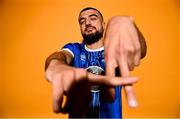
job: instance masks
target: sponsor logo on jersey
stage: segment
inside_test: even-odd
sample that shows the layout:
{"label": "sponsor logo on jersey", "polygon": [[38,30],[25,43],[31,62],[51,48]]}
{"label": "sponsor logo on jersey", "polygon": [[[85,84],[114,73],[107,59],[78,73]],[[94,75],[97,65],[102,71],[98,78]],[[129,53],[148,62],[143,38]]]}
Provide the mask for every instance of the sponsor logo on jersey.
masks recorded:
{"label": "sponsor logo on jersey", "polygon": [[[104,71],[101,67],[97,66],[90,66],[86,69],[89,73],[90,72],[94,74],[100,75],[104,75]],[[98,85],[94,86],[91,87],[91,92],[99,92],[100,90],[100,86]]]}
{"label": "sponsor logo on jersey", "polygon": [[82,61],[86,61],[86,57],[85,54],[81,54],[80,57],[80,58]]}

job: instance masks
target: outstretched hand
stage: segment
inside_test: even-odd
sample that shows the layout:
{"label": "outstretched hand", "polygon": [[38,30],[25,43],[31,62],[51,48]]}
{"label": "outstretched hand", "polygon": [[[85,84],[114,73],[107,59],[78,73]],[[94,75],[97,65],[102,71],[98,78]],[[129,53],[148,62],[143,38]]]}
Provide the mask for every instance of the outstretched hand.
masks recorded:
{"label": "outstretched hand", "polygon": [[[88,108],[88,104],[90,103],[91,99],[91,97],[90,86],[95,85],[103,85],[111,87],[114,87],[120,85],[125,85],[135,83],[138,81],[137,77],[128,77],[124,78],[120,77],[106,76],[97,75],[90,73],[89,73],[84,69],[79,68],[75,68],[65,65],[56,65],[58,64],[55,60],[51,62],[54,63],[54,67],[53,65],[46,70],[46,75],[48,79],[48,80],[52,82],[53,92],[53,108],[54,112],[58,113],[59,112],[65,113],[69,113],[71,118],[72,117],[83,117]],[[64,105],[62,104],[64,95],[66,95],[67,99]],[[50,69],[52,68],[53,70]]]}
{"label": "outstretched hand", "polygon": [[[141,53],[140,44],[137,31],[135,27],[133,19],[131,17],[123,16],[117,16],[111,18],[108,23],[107,26],[104,39],[105,39],[105,52],[106,70],[106,74],[109,76],[115,76],[115,70],[118,66],[122,77],[128,77],[129,75],[129,71],[133,70],[136,65],[137,67],[140,63]],[[129,107],[137,107],[138,104],[136,98],[132,85],[126,85],[125,87],[125,91]]]}

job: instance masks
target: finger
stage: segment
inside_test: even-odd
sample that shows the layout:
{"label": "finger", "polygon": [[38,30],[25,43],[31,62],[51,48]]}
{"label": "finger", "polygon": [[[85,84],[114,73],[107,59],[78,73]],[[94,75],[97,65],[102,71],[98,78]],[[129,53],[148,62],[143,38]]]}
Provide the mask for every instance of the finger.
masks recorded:
{"label": "finger", "polygon": [[97,75],[90,73],[88,73],[88,83],[91,85],[103,85],[111,87],[113,87],[121,85],[126,85],[135,83],[139,80],[138,79],[137,77],[123,77],[125,78],[119,77],[115,77],[107,76]]}
{"label": "finger", "polygon": [[140,45],[138,37],[138,33],[135,23],[131,21],[129,21],[127,26],[128,26],[129,35],[131,36],[131,39],[135,46],[137,47],[141,46]]}
{"label": "finger", "polygon": [[59,113],[60,112],[63,100],[63,87],[62,83],[60,79],[55,79],[57,80],[53,80],[52,83],[53,87],[52,85],[53,89],[53,110],[55,113]]}
{"label": "finger", "polygon": [[[114,56],[115,56],[115,52],[113,47],[117,46],[118,42],[118,40],[114,40],[113,42],[109,42],[111,38],[112,39],[117,39],[120,37],[117,35],[109,35],[112,33],[108,33],[113,31],[107,28],[107,30],[106,34],[105,39],[107,39],[108,43],[109,44],[105,43],[105,59],[106,65],[105,69],[106,75],[113,76],[115,76],[115,68],[117,67],[117,63]],[[112,37],[107,37],[107,36],[111,36]]]}
{"label": "finger", "polygon": [[134,59],[134,64],[135,66],[139,66],[141,57],[141,52],[139,48],[136,52]]}
{"label": "finger", "polygon": [[[136,98],[135,93],[133,90],[133,89],[132,85],[129,85],[125,86],[125,92],[127,100],[129,107],[137,107],[138,103]],[[129,75],[129,71],[127,61],[127,57],[123,56],[121,56],[120,59],[119,63],[120,67],[121,76],[124,77],[130,76]]]}
{"label": "finger", "polygon": [[140,64],[141,52],[141,46],[140,42],[141,36],[139,33],[139,31],[135,23],[133,23],[130,29],[133,31],[131,32],[132,36],[131,39],[134,44],[135,50],[135,58],[134,62],[135,66],[138,66]]}
{"label": "finger", "polygon": [[126,77],[129,76],[129,72],[128,63],[128,59],[126,54],[122,54],[124,55],[121,55],[118,62],[119,64],[119,69],[122,77]]}
{"label": "finger", "polygon": [[134,90],[132,85],[127,85],[123,88],[125,88],[126,97],[128,102],[129,107],[130,107],[134,108],[138,106],[138,104]]}
{"label": "finger", "polygon": [[107,62],[106,65],[106,69],[105,73],[106,71],[106,75],[111,76],[115,76],[115,61],[111,59],[110,61],[109,56],[107,56],[106,61]]}
{"label": "finger", "polygon": [[131,72],[134,68],[134,60],[135,56],[134,53],[130,52],[129,51],[127,60],[128,62],[128,67]]}

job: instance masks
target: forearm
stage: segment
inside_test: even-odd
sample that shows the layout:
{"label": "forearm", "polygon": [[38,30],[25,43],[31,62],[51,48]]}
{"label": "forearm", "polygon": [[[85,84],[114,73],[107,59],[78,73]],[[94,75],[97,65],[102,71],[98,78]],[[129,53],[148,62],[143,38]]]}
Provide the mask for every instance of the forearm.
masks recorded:
{"label": "forearm", "polygon": [[46,70],[49,66],[52,60],[56,60],[60,63],[65,64],[67,64],[66,56],[62,53],[59,52],[55,52],[53,53],[49,56],[48,57],[45,62],[45,72]]}
{"label": "forearm", "polygon": [[45,76],[47,80],[51,82],[53,74],[54,73],[56,73],[56,70],[59,71],[61,67],[59,66],[64,65],[69,65],[71,62],[71,58],[72,58],[68,53],[64,52],[60,51],[62,52],[55,52],[50,55],[46,60],[45,65]]}
{"label": "forearm", "polygon": [[147,48],[146,42],[144,37],[142,33],[139,29],[136,24],[134,24],[138,34],[140,44],[141,50],[141,59],[145,57],[146,56]]}

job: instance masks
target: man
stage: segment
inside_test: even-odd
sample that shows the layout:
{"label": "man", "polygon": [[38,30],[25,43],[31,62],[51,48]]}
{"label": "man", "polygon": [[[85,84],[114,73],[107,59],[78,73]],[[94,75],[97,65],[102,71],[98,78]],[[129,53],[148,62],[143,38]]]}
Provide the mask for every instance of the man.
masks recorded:
{"label": "man", "polygon": [[[98,10],[94,8],[89,7],[82,10],[79,15],[79,22],[81,31],[83,38],[83,43],[70,43],[65,45],[60,52],[56,52],[51,55],[47,58],[45,67],[46,73],[46,78],[52,83],[53,87],[53,108],[54,112],[69,113],[69,117],[111,118],[122,118],[121,103],[121,85],[124,85],[126,93],[129,106],[133,107],[137,106],[135,95],[132,88],[133,83],[137,82],[137,77],[129,77],[129,70],[133,70],[134,66],[138,66],[140,62],[140,58],[144,57],[146,53],[146,46],[144,38],[140,32],[135,25],[131,17],[121,16],[114,17],[109,20],[105,33],[104,32],[105,28],[105,23],[104,23],[102,14]],[[67,99],[65,105],[63,106],[63,95],[66,95]],[[115,77],[117,71],[122,77]],[[119,68],[119,71],[115,69]],[[105,35],[103,36],[103,32]],[[105,74],[105,76],[101,76]]]}

